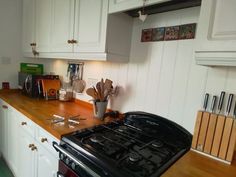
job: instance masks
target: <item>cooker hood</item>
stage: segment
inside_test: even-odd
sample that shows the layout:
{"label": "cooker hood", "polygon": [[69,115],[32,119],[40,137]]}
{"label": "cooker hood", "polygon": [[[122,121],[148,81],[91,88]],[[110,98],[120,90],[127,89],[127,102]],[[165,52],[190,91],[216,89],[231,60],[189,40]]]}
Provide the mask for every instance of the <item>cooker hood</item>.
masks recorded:
{"label": "cooker hood", "polygon": [[[147,5],[144,9],[145,14],[151,15],[152,14],[161,13],[165,12],[170,11],[187,8],[198,6],[202,5],[201,4],[201,0],[172,0],[170,1],[169,1],[161,3],[148,6]],[[125,13],[132,17],[138,17],[139,15],[138,11],[140,11],[144,8],[141,7],[141,8],[134,9],[124,12]]]}

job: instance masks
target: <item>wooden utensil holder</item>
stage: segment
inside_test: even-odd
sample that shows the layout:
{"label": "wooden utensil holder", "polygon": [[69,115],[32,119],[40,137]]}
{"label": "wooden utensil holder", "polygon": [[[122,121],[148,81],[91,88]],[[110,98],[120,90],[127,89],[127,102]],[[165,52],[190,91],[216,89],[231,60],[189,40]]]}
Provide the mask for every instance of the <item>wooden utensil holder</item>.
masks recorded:
{"label": "wooden utensil holder", "polygon": [[233,157],[235,149],[236,135],[236,121],[233,117],[229,116],[220,115],[204,111],[198,111],[195,126],[194,133],[192,141],[192,150],[199,152],[201,152],[201,154],[209,156],[214,158],[215,159],[231,164]]}

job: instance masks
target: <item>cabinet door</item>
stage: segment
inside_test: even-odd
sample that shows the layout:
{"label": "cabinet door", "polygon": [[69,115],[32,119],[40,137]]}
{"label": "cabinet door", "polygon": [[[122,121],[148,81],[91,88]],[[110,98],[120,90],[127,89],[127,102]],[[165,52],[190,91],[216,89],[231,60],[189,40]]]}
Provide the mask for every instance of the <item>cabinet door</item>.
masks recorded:
{"label": "cabinet door", "polygon": [[23,26],[22,35],[22,46],[23,52],[27,53],[31,53],[32,52],[31,43],[35,43],[35,0],[23,0],[23,21],[22,28]]}
{"label": "cabinet door", "polygon": [[19,145],[17,146],[19,154],[19,177],[34,177],[35,175],[35,155],[36,157],[35,152],[36,151],[32,151],[30,147],[29,149],[29,145],[30,145],[34,143],[34,139],[25,132],[23,131],[25,130],[20,129],[19,135],[20,135],[19,141]]}
{"label": "cabinet door", "polygon": [[51,44],[51,51],[54,52],[72,52],[72,44],[68,43],[68,40],[72,40],[73,39],[74,17],[74,10],[75,0],[53,0],[52,9],[52,17]]}
{"label": "cabinet door", "polygon": [[18,153],[18,138],[18,124],[19,126],[17,112],[15,111],[11,108],[9,108],[8,111],[8,152],[9,150],[8,157],[8,164],[10,167],[13,173],[14,174],[18,174]]}
{"label": "cabinet door", "polygon": [[38,145],[37,148],[37,177],[56,177],[56,174],[58,170],[58,158],[57,158],[54,156],[42,146]]}
{"label": "cabinet door", "polygon": [[75,21],[75,28],[74,37],[77,42],[74,46],[74,52],[104,52],[105,50],[107,20],[108,6],[108,0],[76,0]]}
{"label": "cabinet door", "polygon": [[8,161],[8,105],[4,102],[2,102],[1,109],[2,112],[1,113],[2,123],[1,121],[2,125],[2,131],[1,129],[2,136],[1,134],[2,138],[2,154],[5,160]]}
{"label": "cabinet door", "polygon": [[0,100],[0,156],[2,156],[3,150],[3,126],[4,128],[3,123],[3,115],[4,117],[3,110],[3,106],[2,108],[3,104],[3,103],[1,99]]}
{"label": "cabinet door", "polygon": [[220,0],[203,0],[202,2],[196,39],[197,39],[196,54],[197,61],[205,60],[202,62],[208,62],[214,65],[236,65],[236,23],[233,22],[236,17],[236,9],[235,11],[236,4],[236,0],[226,0],[228,1]]}
{"label": "cabinet door", "polygon": [[50,52],[50,42],[51,28],[52,14],[51,16],[52,10],[52,0],[36,0],[36,40],[36,48],[37,52]]}

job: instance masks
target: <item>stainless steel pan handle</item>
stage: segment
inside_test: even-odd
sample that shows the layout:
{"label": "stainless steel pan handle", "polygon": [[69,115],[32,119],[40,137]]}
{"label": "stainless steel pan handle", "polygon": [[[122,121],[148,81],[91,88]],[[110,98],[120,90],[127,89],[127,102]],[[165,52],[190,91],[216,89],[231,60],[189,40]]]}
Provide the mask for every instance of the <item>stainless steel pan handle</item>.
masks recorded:
{"label": "stainless steel pan handle", "polygon": [[88,167],[80,161],[77,159],[69,152],[64,149],[59,145],[55,142],[53,142],[53,147],[58,151],[59,151],[64,154],[72,160],[78,165],[85,171],[89,174],[94,177],[100,177],[98,174],[93,171]]}

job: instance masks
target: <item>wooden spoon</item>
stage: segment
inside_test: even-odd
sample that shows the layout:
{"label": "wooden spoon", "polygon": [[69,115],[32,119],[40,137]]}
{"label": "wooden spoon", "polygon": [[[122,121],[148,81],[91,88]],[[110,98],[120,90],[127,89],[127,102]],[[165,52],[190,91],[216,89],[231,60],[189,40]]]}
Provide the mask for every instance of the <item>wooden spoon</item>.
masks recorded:
{"label": "wooden spoon", "polygon": [[102,77],[100,84],[101,94],[101,101],[104,101],[104,81]]}
{"label": "wooden spoon", "polygon": [[90,96],[94,98],[95,101],[97,98],[97,96],[94,90],[94,88],[88,88],[86,91],[86,93]]}

